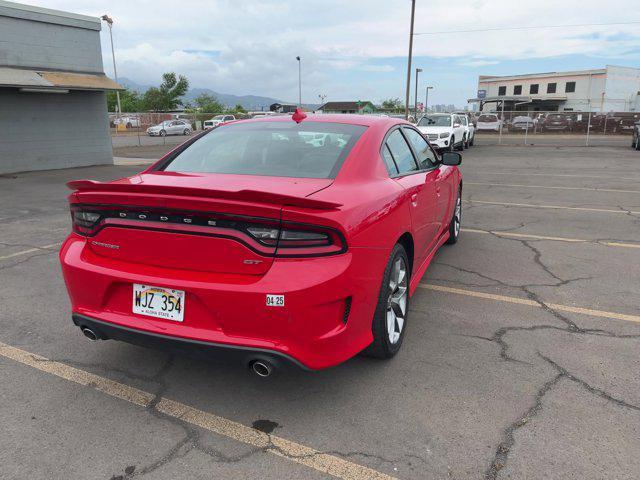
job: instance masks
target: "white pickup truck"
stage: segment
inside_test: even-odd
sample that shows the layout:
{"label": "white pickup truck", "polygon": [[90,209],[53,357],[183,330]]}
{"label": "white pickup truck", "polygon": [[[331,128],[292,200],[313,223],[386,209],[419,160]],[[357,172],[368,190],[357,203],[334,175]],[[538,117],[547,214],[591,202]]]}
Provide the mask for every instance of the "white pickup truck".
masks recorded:
{"label": "white pickup truck", "polygon": [[467,144],[467,132],[462,120],[459,115],[444,113],[442,114],[427,114],[420,119],[417,125],[418,129],[426,136],[430,144],[435,148],[439,150],[463,150]]}
{"label": "white pickup truck", "polygon": [[222,115],[218,115],[209,120],[204,121],[204,130],[212,129],[223,123],[236,120],[235,115],[224,114]]}

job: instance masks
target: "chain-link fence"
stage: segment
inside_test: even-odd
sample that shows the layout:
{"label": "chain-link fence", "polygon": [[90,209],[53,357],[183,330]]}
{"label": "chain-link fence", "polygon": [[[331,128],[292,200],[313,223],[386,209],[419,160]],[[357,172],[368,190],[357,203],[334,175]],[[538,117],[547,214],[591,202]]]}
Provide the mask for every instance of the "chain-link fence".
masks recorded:
{"label": "chain-link fence", "polygon": [[476,138],[479,144],[574,146],[625,146],[631,143],[634,124],[640,121],[640,112],[620,111],[601,112],[597,111],[577,111],[566,109],[562,111],[528,111],[524,110],[506,111],[490,111],[471,113],[470,117],[476,129]]}
{"label": "chain-link fence", "polygon": [[151,158],[159,158],[177,145],[183,142],[190,136],[214,127],[220,123],[237,119],[250,118],[246,113],[227,113],[223,114],[202,112],[173,113],[155,112],[132,112],[134,113],[109,114],[109,124],[114,156],[129,156]]}

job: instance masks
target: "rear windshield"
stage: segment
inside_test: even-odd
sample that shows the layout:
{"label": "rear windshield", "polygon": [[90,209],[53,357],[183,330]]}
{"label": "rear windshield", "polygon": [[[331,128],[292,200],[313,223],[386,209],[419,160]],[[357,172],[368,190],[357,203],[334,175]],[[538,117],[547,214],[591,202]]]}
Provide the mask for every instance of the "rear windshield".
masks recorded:
{"label": "rear windshield", "polygon": [[237,174],[302,178],[334,178],[352,147],[367,128],[363,126],[323,122],[303,122],[299,124],[292,122],[272,122],[238,123],[220,126],[193,143],[164,167],[164,171],[181,172]]}
{"label": "rear windshield", "polygon": [[480,116],[478,119],[479,122],[493,122],[497,121],[497,116],[493,115],[480,115]]}
{"label": "rear windshield", "polygon": [[451,116],[447,115],[441,115],[439,116],[425,116],[420,119],[418,126],[445,126],[443,127],[451,126]]}

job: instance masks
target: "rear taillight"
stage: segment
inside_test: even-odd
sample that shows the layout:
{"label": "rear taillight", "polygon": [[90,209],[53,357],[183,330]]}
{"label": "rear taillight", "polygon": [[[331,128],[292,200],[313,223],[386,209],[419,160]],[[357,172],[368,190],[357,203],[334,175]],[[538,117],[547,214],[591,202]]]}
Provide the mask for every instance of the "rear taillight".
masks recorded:
{"label": "rear taillight", "polygon": [[282,222],[272,219],[239,216],[228,214],[197,212],[181,212],[135,207],[121,207],[101,205],[88,205],[72,204],[71,211],[74,232],[84,236],[93,236],[104,227],[133,227],[157,230],[165,229],[178,233],[182,232],[196,235],[227,236],[240,241],[261,254],[280,257],[308,257],[340,254],[347,250],[346,242],[341,232],[328,227],[290,222]]}
{"label": "rear taillight", "polygon": [[95,233],[99,226],[102,216],[101,212],[96,209],[83,209],[73,205],[72,204],[71,209],[72,224],[74,232],[83,235],[91,235]]}
{"label": "rear taillight", "polygon": [[256,225],[250,225],[246,227],[246,231],[259,242],[265,245],[277,246],[276,256],[283,257],[298,257],[331,255],[346,252],[346,244],[341,234],[335,230],[319,226],[303,225],[286,222],[279,228],[273,228]]}

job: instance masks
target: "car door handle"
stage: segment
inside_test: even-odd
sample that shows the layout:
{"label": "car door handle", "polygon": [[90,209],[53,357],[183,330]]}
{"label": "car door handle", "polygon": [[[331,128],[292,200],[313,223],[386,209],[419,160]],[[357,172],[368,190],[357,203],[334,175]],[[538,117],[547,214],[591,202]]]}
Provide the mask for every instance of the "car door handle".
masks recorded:
{"label": "car door handle", "polygon": [[417,194],[412,194],[411,199],[412,204],[415,208],[417,206],[417,202],[418,196]]}
{"label": "car door handle", "polygon": [[437,186],[436,191],[437,196],[440,196],[441,192],[440,194],[441,190],[439,186],[438,188]]}

